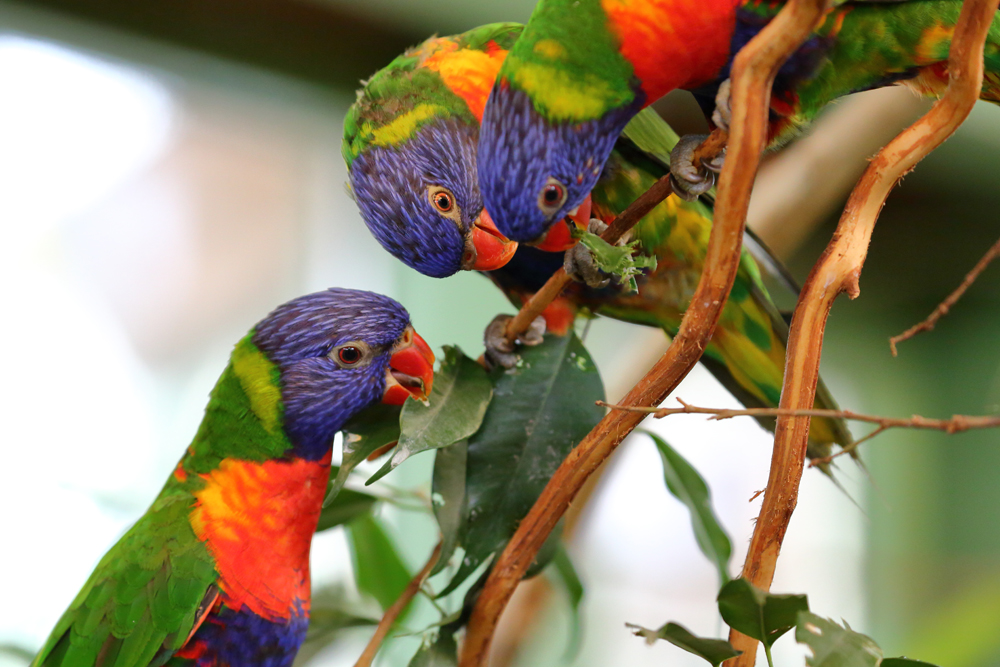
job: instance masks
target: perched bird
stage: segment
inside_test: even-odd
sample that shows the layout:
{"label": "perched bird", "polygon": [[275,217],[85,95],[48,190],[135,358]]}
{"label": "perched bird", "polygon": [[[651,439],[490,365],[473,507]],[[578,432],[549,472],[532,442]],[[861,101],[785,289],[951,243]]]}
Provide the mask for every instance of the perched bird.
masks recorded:
{"label": "perched bird", "polygon": [[[496,74],[521,26],[494,23],[457,36],[433,38],[402,55],[368,81],[347,116],[344,140],[352,187],[366,224],[383,245],[410,266],[430,276],[449,275],[461,267],[447,259],[460,254],[469,237],[441,233],[441,213],[420,205],[430,191],[451,193],[464,218],[474,219],[484,214],[475,176],[477,123]],[[638,278],[638,292],[630,294],[618,286],[594,288],[575,283],[544,313],[549,329],[564,333],[581,310],[658,328],[674,336],[700,276],[712,221],[712,210],[703,202],[687,202],[672,196],[653,209],[631,232],[643,252],[657,257],[657,269]],[[731,296],[702,361],[740,401],[749,406],[777,406],[780,397],[787,327],[764,288],[757,262],[745,250]],[[594,189],[592,211],[585,212],[609,222],[667,171],[666,156],[678,136],[651,110],[638,115],[619,140]],[[518,307],[564,263],[563,254],[521,245],[508,263],[486,273]],[[842,421],[812,420],[813,454],[827,454],[833,441],[846,446],[852,439]],[[449,157],[446,171],[420,172],[417,165],[429,163],[433,155],[430,145]],[[816,407],[834,408],[835,403],[821,382]],[[391,148],[380,138],[394,136]]]}
{"label": "perched bird", "polygon": [[[529,243],[542,237],[548,228],[585,200],[597,181],[619,134],[638,111],[677,87],[693,91],[707,114],[721,101],[716,120],[725,124],[728,101],[725,84],[733,55],[775,16],[784,3],[746,0],[541,0],[501,69],[485,107],[479,141],[479,175],[483,199],[499,230],[513,240]],[[922,94],[938,94],[947,83],[947,56],[961,0],[907,0],[891,2],[854,1],[834,3],[824,21],[780,70],[771,97],[770,138],[778,142],[812,120],[830,101],[850,93],[901,82]],[[698,141],[684,141],[670,165],[677,185],[695,195],[712,186],[711,173],[694,169],[690,157]],[[1000,19],[995,19],[986,42],[983,99],[1000,102]]]}
{"label": "perched bird", "polygon": [[433,353],[410,325],[408,313],[394,300],[370,292],[332,289],[292,300],[273,311],[234,347],[229,363],[213,390],[197,434],[151,507],[106,554],[58,623],[31,665],[78,667],[155,667],[160,665],[284,667],[291,664],[305,636],[310,610],[309,552],[329,477],[333,437],[352,416],[378,401],[401,404],[410,395],[423,399],[431,389]]}

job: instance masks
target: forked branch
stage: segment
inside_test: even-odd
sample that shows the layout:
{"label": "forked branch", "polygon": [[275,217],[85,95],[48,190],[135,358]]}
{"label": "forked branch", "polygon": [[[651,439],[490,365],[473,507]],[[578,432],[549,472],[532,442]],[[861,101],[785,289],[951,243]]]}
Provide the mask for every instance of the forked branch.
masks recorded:
{"label": "forked branch", "polygon": [[[736,56],[732,71],[732,117],[727,158],[720,177],[714,221],[699,282],[677,334],[666,353],[623,399],[624,405],[649,407],[660,404],[697,362],[712,335],[736,275],[749,196],[766,139],[770,88],[777,70],[822,18],[823,0],[791,0],[776,18]],[[472,612],[460,660],[460,667],[483,667],[487,662],[491,640],[502,611],[545,540],[591,473],[595,471],[645,416],[629,412],[615,411],[608,414],[564,460],[494,565]]]}
{"label": "forked branch", "polygon": [[[949,85],[945,94],[928,113],[888,144],[870,163],[848,201],[833,239],[811,272],[799,300],[790,329],[780,407],[786,410],[801,410],[813,407],[826,320],[835,297],[844,292],[854,299],[859,293],[859,279],[875,222],[889,192],[900,178],[955,131],[971,110],[980,93],[983,70],[983,44],[999,0],[965,0],[957,26],[949,57]],[[805,458],[810,420],[808,416],[778,416],[769,480],[742,574],[749,582],[766,591],[770,588],[777,559],[796,501]],[[741,667],[752,667],[756,656],[756,640],[731,630],[730,643],[743,654],[728,663]]]}

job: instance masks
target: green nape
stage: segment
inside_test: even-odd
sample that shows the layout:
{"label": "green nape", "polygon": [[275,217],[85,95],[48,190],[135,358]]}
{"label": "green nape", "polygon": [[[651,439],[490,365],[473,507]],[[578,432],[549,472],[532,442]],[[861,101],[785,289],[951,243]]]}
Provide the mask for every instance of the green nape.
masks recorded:
{"label": "green nape", "polygon": [[235,346],[229,363],[211,393],[203,420],[183,462],[184,470],[195,475],[206,473],[215,469],[223,458],[234,458],[249,461],[261,462],[281,457],[292,446],[283,430],[283,406],[280,393],[280,370],[252,343],[253,331]]}
{"label": "green nape", "polygon": [[522,36],[516,43],[500,71],[500,77],[507,80],[511,86],[527,93],[532,99],[536,111],[551,121],[584,122],[602,117],[608,110],[621,107],[631,102],[636,94],[632,86],[634,71],[630,62],[619,52],[617,41],[608,28],[607,17],[599,2],[575,2],[571,0],[540,0]]}
{"label": "green nape", "polygon": [[433,37],[407,51],[364,82],[345,118],[342,154],[349,168],[358,155],[373,146],[398,146],[415,135],[427,122],[455,117],[474,125],[477,121],[464,101],[450,90],[437,71],[422,66],[427,58],[435,53],[469,49],[486,52],[493,41],[499,48],[506,50],[512,47],[523,26],[515,23],[493,23],[450,37]]}

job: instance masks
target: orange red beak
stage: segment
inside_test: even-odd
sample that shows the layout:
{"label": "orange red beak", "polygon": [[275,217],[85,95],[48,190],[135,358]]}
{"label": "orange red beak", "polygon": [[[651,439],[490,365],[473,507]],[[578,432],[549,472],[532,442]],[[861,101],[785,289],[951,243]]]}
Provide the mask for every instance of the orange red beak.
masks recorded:
{"label": "orange red beak", "polygon": [[489,271],[501,268],[512,258],[518,247],[517,242],[507,239],[497,228],[488,212],[484,208],[474,223],[471,232],[471,238],[472,252],[468,253],[463,262],[463,268],[467,270]]}
{"label": "orange red beak", "polygon": [[565,218],[553,224],[540,240],[532,244],[539,249],[548,252],[559,252],[567,250],[577,244],[577,239],[573,238],[570,224],[574,224],[578,228],[586,230],[590,221],[592,205],[591,196],[588,194],[585,200]]}
{"label": "orange red beak", "polygon": [[434,373],[433,368],[435,357],[430,347],[411,327],[407,327],[401,340],[393,350],[386,375],[386,388],[381,402],[392,405],[402,405],[410,395],[419,401],[426,401],[432,389]]}

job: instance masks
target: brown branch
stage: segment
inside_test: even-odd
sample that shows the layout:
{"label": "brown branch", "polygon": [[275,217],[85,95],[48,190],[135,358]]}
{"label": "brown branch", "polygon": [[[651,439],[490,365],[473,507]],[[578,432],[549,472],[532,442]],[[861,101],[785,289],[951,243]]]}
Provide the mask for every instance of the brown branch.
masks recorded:
{"label": "brown branch", "polygon": [[1000,253],[1000,239],[994,244],[965,277],[960,285],[947,298],[942,301],[926,319],[900,334],[890,338],[890,345],[892,356],[897,356],[897,343],[907,340],[924,331],[931,331],[939,320],[949,312],[951,307],[956,303],[987,267]]}
{"label": "brown branch", "polygon": [[[727,156],[720,178],[713,224],[700,279],[677,334],[667,351],[622,401],[631,406],[655,406],[662,402],[697,362],[714,331],[737,271],[749,197],[766,139],[770,88],[778,68],[808,35],[822,16],[822,0],[791,0],[775,19],[736,56],[732,71],[732,117]],[[512,593],[538,551],[583,484],[643,418],[631,412],[614,411],[608,414],[563,461],[494,565],[472,612],[461,656],[460,667],[483,667],[487,661],[491,641],[499,618]]]}
{"label": "brown branch", "polygon": [[[903,175],[954,132],[971,110],[980,93],[983,68],[983,44],[999,0],[965,0],[957,26],[949,57],[949,85],[945,94],[928,113],[894,139],[872,160],[850,197],[833,238],[809,276],[798,303],[790,329],[780,407],[784,409],[807,409],[813,407],[826,320],[835,297],[844,292],[853,299],[860,293],[859,278],[875,222],[889,192]],[[758,588],[769,590],[782,542],[796,504],[808,439],[810,417],[778,416],[771,467],[762,505],[741,575]],[[757,641],[731,630],[730,641],[743,655],[726,663],[742,667],[754,665]]]}
{"label": "brown branch", "polygon": [[437,562],[441,549],[441,543],[437,544],[425,565],[421,570],[409,583],[396,601],[386,610],[373,635],[354,667],[370,667],[376,655],[394,623],[419,591],[425,580]]}

